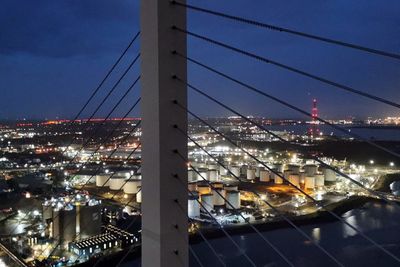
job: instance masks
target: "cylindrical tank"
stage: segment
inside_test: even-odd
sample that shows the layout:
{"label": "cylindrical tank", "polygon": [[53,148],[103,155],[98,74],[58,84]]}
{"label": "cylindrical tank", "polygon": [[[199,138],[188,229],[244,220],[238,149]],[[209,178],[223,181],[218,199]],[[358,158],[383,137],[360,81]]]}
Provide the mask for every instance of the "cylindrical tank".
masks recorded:
{"label": "cylindrical tank", "polygon": [[129,194],[134,194],[138,192],[138,187],[142,186],[141,185],[141,180],[135,179],[131,179],[125,182],[127,183],[125,184],[123,190],[124,188],[124,193]]}
{"label": "cylindrical tank", "polygon": [[139,190],[136,195],[136,202],[138,203],[142,203],[142,192],[141,187],[138,187],[138,191]]}
{"label": "cylindrical tank", "polygon": [[306,176],[305,179],[305,188],[308,189],[314,189],[315,187],[315,177],[313,176]]}
{"label": "cylindrical tank", "polygon": [[[272,173],[271,176],[274,181],[275,184],[283,184],[283,179],[279,176],[283,176],[283,174],[281,173],[274,174],[276,173]],[[276,175],[278,174],[279,174],[280,175]]]}
{"label": "cylindrical tank", "polygon": [[197,180],[202,181],[207,180],[207,177],[208,169],[202,168],[200,169],[195,169],[197,170],[196,175],[197,173]]}
{"label": "cylindrical tank", "polygon": [[124,185],[126,179],[124,178],[126,177],[119,176],[115,176],[110,179],[110,183],[109,183],[111,191],[112,190],[121,190]]}
{"label": "cylindrical tank", "polygon": [[219,179],[219,175],[217,169],[209,169],[208,172],[207,179],[212,182],[218,181]]}
{"label": "cylindrical tank", "polygon": [[284,170],[284,165],[280,163],[276,163],[275,165],[274,163],[274,169],[275,169],[279,172],[283,172]]}
{"label": "cylindrical tank", "polygon": [[53,207],[50,205],[43,205],[42,208],[43,208],[42,217],[44,222],[46,222],[48,220],[53,218]]}
{"label": "cylindrical tank", "polygon": [[212,187],[216,188],[220,188],[220,189],[224,188],[224,184],[221,182],[214,182],[213,184],[212,182]]}
{"label": "cylindrical tank", "polygon": [[283,174],[283,176],[285,179],[283,180],[288,181],[290,176],[292,173],[293,172],[289,170],[285,170]]}
{"label": "cylindrical tank", "polygon": [[307,176],[305,172],[300,172],[299,174],[300,180],[300,184],[305,184],[305,177]]}
{"label": "cylindrical tank", "polygon": [[103,173],[105,174],[100,174],[96,175],[96,186],[99,187],[108,187],[109,185],[109,179],[111,175],[112,174],[107,174]]}
{"label": "cylindrical tank", "polygon": [[205,194],[201,195],[201,204],[202,202],[201,210],[206,213],[208,212],[206,211],[211,212],[213,209],[213,196],[210,192],[209,194]]}
{"label": "cylindrical tank", "polygon": [[232,174],[231,175],[238,177],[240,177],[240,167],[238,166],[231,166],[229,169]]}
{"label": "cylindrical tank", "polygon": [[213,198],[213,202],[214,206],[220,206],[225,205],[225,201],[224,196],[225,196],[225,192],[224,190],[219,188],[216,188],[212,190]]}
{"label": "cylindrical tank", "polygon": [[78,206],[76,207],[77,213],[77,229],[80,229],[80,238],[85,238],[100,234],[101,232],[101,208],[98,204],[93,206]]}
{"label": "cylindrical tank", "polygon": [[240,168],[240,174],[242,175],[246,175],[247,173],[248,168],[250,168],[250,166],[244,165],[243,164]]}
{"label": "cylindrical tank", "polygon": [[248,168],[247,171],[247,180],[254,180],[256,176],[255,175],[255,169],[251,168]]}
{"label": "cylindrical tank", "polygon": [[289,182],[295,186],[299,187],[300,185],[300,179],[298,174],[295,174],[293,173],[289,175]]}
{"label": "cylindrical tank", "polygon": [[256,167],[255,171],[255,175],[256,177],[260,177],[260,171],[263,170],[263,167]]}
{"label": "cylindrical tank", "polygon": [[224,184],[224,189],[227,191],[236,191],[238,190],[238,186],[237,185],[233,185],[227,184],[225,186]]}
{"label": "cylindrical tank", "polygon": [[198,193],[202,195],[203,194],[207,194],[211,192],[209,185],[199,184],[201,185],[197,185],[197,191],[200,192]]}
{"label": "cylindrical tank", "polygon": [[335,182],[336,180],[336,175],[335,171],[332,171],[334,170],[328,168],[324,168],[323,171],[325,181],[330,182]]}
{"label": "cylindrical tank", "polygon": [[197,174],[194,170],[190,169],[189,171],[188,169],[188,182],[193,182],[197,181]]}
{"label": "cylindrical tank", "polygon": [[240,192],[235,190],[229,190],[231,191],[226,191],[226,199],[228,203],[226,203],[227,210],[228,209],[239,209],[240,207]]}
{"label": "cylindrical tank", "polygon": [[207,167],[209,170],[218,170],[219,169],[218,164],[208,164]]}
{"label": "cylindrical tank", "polygon": [[287,169],[293,173],[299,173],[300,171],[300,166],[295,164],[289,164],[287,167]]}
{"label": "cylindrical tank", "polygon": [[317,165],[312,164],[308,164],[304,166],[304,170],[307,176],[312,176],[316,174],[317,174]]}
{"label": "cylindrical tank", "polygon": [[324,186],[324,175],[322,174],[316,174],[315,177],[315,186],[318,187]]}
{"label": "cylindrical tank", "polygon": [[[219,167],[219,171],[220,175],[227,175],[228,173],[227,169],[225,169],[222,165],[220,166]],[[229,169],[228,165],[224,164],[225,167]]]}
{"label": "cylindrical tank", "polygon": [[198,202],[198,196],[196,195],[189,195],[188,200],[188,216],[191,218],[200,217],[200,206]]}
{"label": "cylindrical tank", "polygon": [[260,181],[263,182],[269,182],[270,180],[270,175],[269,171],[265,170],[260,170]]}

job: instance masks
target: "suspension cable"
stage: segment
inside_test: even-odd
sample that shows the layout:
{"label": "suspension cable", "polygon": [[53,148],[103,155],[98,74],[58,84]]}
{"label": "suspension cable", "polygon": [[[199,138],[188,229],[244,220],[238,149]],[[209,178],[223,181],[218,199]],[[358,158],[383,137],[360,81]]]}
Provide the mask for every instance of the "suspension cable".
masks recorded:
{"label": "suspension cable", "polygon": [[[197,65],[231,81],[242,86],[244,88],[254,92],[272,100],[279,103],[308,117],[314,117],[310,113],[293,105],[270,94],[268,94],[261,90],[224,73],[200,62],[197,60],[184,56],[178,52],[173,51],[177,55],[185,58],[196,65]],[[400,158],[400,154],[382,146],[363,137],[357,134],[350,132],[345,129],[341,127],[331,123],[317,116],[314,118],[323,123],[328,125],[333,128],[349,136],[367,143],[370,145],[397,157]]]}
{"label": "suspension cable", "polygon": [[[107,115],[95,129],[95,132],[88,138],[87,139],[86,143],[81,147],[67,165],[67,167],[74,161],[76,157],[91,140],[101,128],[101,127],[108,119],[125,98],[126,96],[138,82],[140,78],[140,74],[135,80],[133,83],[119,100],[113,107],[109,113]],[[90,121],[110,96],[128,72],[138,59],[140,55],[141,54],[138,54],[124,73],[104,98],[102,101],[91,115],[84,125],[85,130]]]}
{"label": "suspension cable", "polygon": [[[314,240],[283,213],[270,203],[266,200],[262,198],[260,194],[254,190],[249,190],[276,213],[289,224],[298,232],[307,239],[318,248],[338,265],[340,266],[344,266],[340,261],[324,248]],[[220,166],[222,167],[237,180],[240,182],[240,178],[235,174],[224,164],[217,158],[209,153],[206,149],[197,142],[181,129],[176,125],[176,129],[210,157]]]}
{"label": "suspension cable", "polygon": [[174,0],[170,2],[178,6],[184,7],[197,12],[208,14],[246,24],[251,25],[265,29],[275,31],[288,33],[294,35],[303,37],[336,45],[340,46],[354,49],[365,52],[395,59],[400,60],[400,55],[395,53],[384,51],[363,46],[342,41],[311,34],[282,27],[274,25],[261,22],[247,18],[232,15],[196,6],[179,2]]}
{"label": "suspension cable", "polygon": [[313,202],[320,208],[324,210],[340,221],[348,226],[356,232],[365,239],[378,248],[386,254],[395,260],[400,264],[400,259],[395,255],[379,244],[364,233],[335,213],[321,205],[320,203],[307,193],[303,190],[291,182],[281,174],[271,168],[252,154],[238,145],[228,137],[211,125],[189,110],[177,101],[174,101],[175,104],[180,107],[198,120],[209,127],[211,129],[225,139],[230,143],[242,151],[246,154],[251,158],[285,181]]}
{"label": "suspension cable", "polygon": [[205,41],[209,43],[235,52],[257,60],[267,64],[271,64],[276,66],[301,75],[321,82],[346,91],[368,98],[397,108],[400,108],[400,104],[377,96],[358,90],[353,88],[322,77],[313,74],[294,67],[289,66],[273,60],[255,54],[238,48],[205,36],[185,30],[175,26],[173,26],[173,29],[201,40]]}
{"label": "suspension cable", "polygon": [[[191,89],[222,107],[230,111],[241,118],[269,134],[274,137],[285,143],[298,146],[299,148],[304,149],[301,145],[297,143],[293,143],[283,138],[269,130],[265,127],[259,123],[247,117],[233,109],[234,108],[229,107],[213,97],[201,90],[177,77],[176,78],[177,80],[187,85]],[[347,179],[358,186],[365,190],[371,194],[376,196],[380,199],[384,200],[387,203],[395,206],[400,208],[397,204],[397,202],[389,199],[382,193],[374,190],[363,185],[361,182],[357,181],[338,169],[326,163],[317,157],[313,156],[314,155],[309,155],[312,159],[316,161],[325,167],[330,169],[341,176]]]}
{"label": "suspension cable", "polygon": [[231,208],[234,212],[236,214],[240,216],[249,226],[251,228],[273,249],[289,266],[294,266],[294,264],[269,240],[252,224],[227,200],[214,186],[211,182],[206,179],[197,169],[193,167],[190,163],[186,162],[185,158],[179,151],[175,150],[175,152],[184,162],[188,164],[191,169],[196,172],[196,174],[200,176],[202,180],[208,184],[214,192],[216,192]]}

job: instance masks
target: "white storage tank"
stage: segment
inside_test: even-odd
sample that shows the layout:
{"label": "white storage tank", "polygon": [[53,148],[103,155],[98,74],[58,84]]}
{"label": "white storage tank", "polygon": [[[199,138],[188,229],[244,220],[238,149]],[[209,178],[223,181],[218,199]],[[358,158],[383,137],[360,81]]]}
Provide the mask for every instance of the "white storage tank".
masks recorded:
{"label": "white storage tank", "polygon": [[132,174],[131,175],[131,171],[118,171],[120,172],[116,172],[114,176],[119,177],[129,178]]}
{"label": "white storage tank", "polygon": [[284,176],[285,180],[289,180],[289,178],[292,173],[293,172],[289,170],[285,170],[283,174],[283,178]]}
{"label": "white storage tank", "polygon": [[254,180],[256,176],[255,175],[255,169],[251,168],[248,168],[247,171],[247,180]]}
{"label": "white storage tank", "polygon": [[213,196],[210,192],[209,194],[205,194],[201,195],[201,201],[202,205],[201,206],[201,210],[206,213],[208,212],[206,211],[211,212],[213,209]]}
{"label": "white storage tank", "polygon": [[241,202],[240,201],[240,192],[235,190],[229,190],[231,191],[226,191],[226,199],[228,203],[226,203],[226,208],[229,209],[239,209],[240,207]]}
{"label": "white storage tank", "polygon": [[293,164],[289,164],[287,167],[289,168],[287,169],[293,173],[299,173],[300,171],[300,166],[298,165]]}
{"label": "white storage tank", "polygon": [[224,184],[224,189],[227,191],[236,191],[238,190],[238,186],[237,185],[233,185],[227,184],[225,186]]}
{"label": "white storage tank", "polygon": [[193,182],[197,181],[197,174],[194,170],[190,169],[188,171],[188,182]]}
{"label": "white storage tank", "polygon": [[224,164],[224,165],[227,169],[226,169],[222,166],[223,165],[219,166],[219,171],[220,175],[227,175],[228,173],[227,168],[228,169],[229,169],[228,165]]}
{"label": "white storage tank", "polygon": [[336,180],[336,174],[334,170],[328,168],[324,168],[323,171],[324,176],[325,180],[325,181],[330,182],[335,182]]}
{"label": "white storage tank", "polygon": [[240,174],[242,175],[246,175],[247,173],[248,168],[250,168],[250,167],[246,165],[242,165],[240,168]]}
{"label": "white storage tank", "polygon": [[108,187],[109,185],[109,179],[112,174],[108,174],[104,173],[105,174],[100,174],[96,175],[96,186],[99,187]]}
{"label": "white storage tank", "polygon": [[[281,173],[274,174],[276,173],[271,173],[271,176],[274,181],[275,184],[283,184],[283,179],[279,176],[283,176],[283,174]],[[280,175],[276,175],[278,174],[279,174]]]}
{"label": "white storage tank", "polygon": [[142,203],[142,191],[140,186],[138,189],[138,191],[136,195],[136,202],[138,203]]}
{"label": "white storage tank", "polygon": [[256,167],[255,171],[255,175],[256,177],[260,177],[260,171],[264,169],[263,167],[259,166],[260,167]]}
{"label": "white storage tank", "polygon": [[240,167],[238,166],[231,166],[229,169],[232,174],[231,175],[233,174],[233,176],[238,177],[240,177]]}
{"label": "white storage tank", "polygon": [[293,173],[289,175],[289,182],[295,186],[298,187],[300,186],[300,178],[298,174],[293,174]]}
{"label": "white storage tank", "polygon": [[316,174],[315,177],[315,186],[318,187],[324,186],[324,175],[322,174]]}
{"label": "white storage tank", "polygon": [[307,176],[305,172],[300,172],[299,174],[300,180],[300,184],[305,184],[305,177]]}
{"label": "white storage tank", "polygon": [[218,170],[219,168],[217,164],[208,164],[208,166],[207,166],[209,170]]}
{"label": "white storage tank", "polygon": [[196,195],[189,195],[188,198],[188,215],[191,219],[192,218],[200,217],[200,205],[198,202],[198,196]]}
{"label": "white storage tank", "polygon": [[275,169],[279,172],[283,172],[284,170],[284,165],[280,163],[276,163],[278,164],[274,164],[274,169]]}
{"label": "white storage tank", "polygon": [[219,179],[219,174],[217,169],[209,169],[207,175],[207,179],[212,182],[218,181]]}
{"label": "white storage tank", "polygon": [[124,186],[124,193],[129,194],[136,194],[138,192],[138,188],[140,188],[141,184],[141,180],[137,179],[131,179],[127,181],[124,181],[127,183]]}
{"label": "white storage tank", "polygon": [[123,187],[126,179],[124,178],[126,177],[117,176],[113,176],[115,177],[111,177],[109,185],[111,190],[122,190]]}
{"label": "white storage tank", "polygon": [[212,190],[213,198],[213,202],[214,206],[221,206],[225,205],[225,201],[224,197],[225,195],[225,191],[223,189],[219,188],[216,188]]}
{"label": "white storage tank", "polygon": [[305,179],[305,189],[314,189],[315,187],[315,177],[313,176],[306,176]]}
{"label": "white storage tank", "polygon": [[208,169],[201,168],[203,169],[195,169],[197,170],[196,174],[197,176],[197,180],[202,181],[207,180],[207,177]]}
{"label": "white storage tank", "polygon": [[260,182],[269,182],[270,180],[270,175],[269,171],[265,170],[260,170]]}
{"label": "white storage tank", "polygon": [[306,176],[315,176],[313,175],[317,174],[317,169],[318,169],[317,165],[312,164],[308,164],[304,166],[304,170],[306,174]]}

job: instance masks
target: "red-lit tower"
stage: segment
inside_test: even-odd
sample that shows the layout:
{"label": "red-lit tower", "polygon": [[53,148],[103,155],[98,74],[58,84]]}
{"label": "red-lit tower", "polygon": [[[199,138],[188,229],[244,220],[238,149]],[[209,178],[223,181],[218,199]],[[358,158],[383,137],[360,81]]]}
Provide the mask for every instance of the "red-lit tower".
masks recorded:
{"label": "red-lit tower", "polygon": [[312,113],[311,111],[312,118],[311,125],[309,131],[309,133],[311,137],[315,137],[315,136],[319,135],[319,130],[317,126],[318,122],[317,117],[318,119],[318,110],[317,105],[317,101],[314,97],[312,104]]}

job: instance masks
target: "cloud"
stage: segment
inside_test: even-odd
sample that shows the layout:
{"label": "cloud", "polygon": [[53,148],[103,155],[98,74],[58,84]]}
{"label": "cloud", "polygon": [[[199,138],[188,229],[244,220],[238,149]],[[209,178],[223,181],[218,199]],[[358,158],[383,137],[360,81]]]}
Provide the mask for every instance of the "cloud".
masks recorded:
{"label": "cloud", "polygon": [[57,57],[68,57],[86,54],[94,54],[105,51],[112,51],[120,48],[121,36],[126,36],[125,41],[129,39],[129,33],[133,34],[138,27],[137,6],[136,1],[120,0],[115,1],[101,0],[66,0],[62,1],[44,0],[3,0],[0,12],[0,54],[9,55],[20,53],[32,54],[36,56]]}

